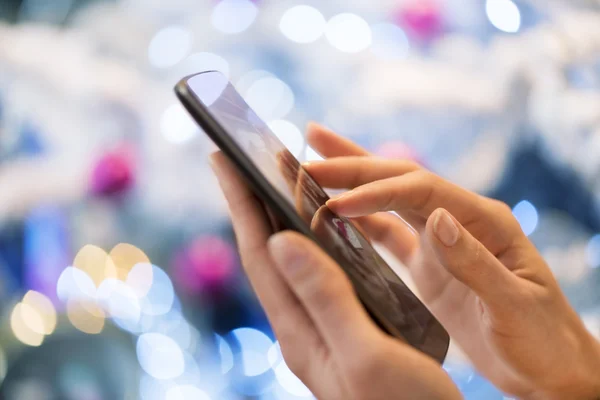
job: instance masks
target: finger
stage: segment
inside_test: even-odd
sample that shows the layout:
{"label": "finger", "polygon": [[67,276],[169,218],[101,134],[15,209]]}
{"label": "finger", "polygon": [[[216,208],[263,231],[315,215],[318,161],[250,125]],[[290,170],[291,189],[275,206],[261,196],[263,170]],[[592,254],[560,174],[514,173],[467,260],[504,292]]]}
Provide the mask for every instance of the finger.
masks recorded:
{"label": "finger", "polygon": [[373,241],[381,244],[386,248],[397,258],[407,266],[418,245],[418,235],[407,222],[399,217],[389,213],[378,213],[373,215],[356,219],[356,221],[362,228],[367,236]]}
{"label": "finger", "polygon": [[274,236],[269,243],[270,252],[280,272],[305,308],[311,318],[324,341],[333,352],[345,352],[350,348],[355,348],[365,343],[376,334],[377,329],[369,317],[356,296],[349,280],[340,267],[314,243],[297,233],[285,232]]}
{"label": "finger", "polygon": [[352,189],[375,181],[403,175],[421,169],[419,165],[410,161],[402,160],[389,160],[373,157],[361,157],[354,156],[350,157],[343,157],[333,158],[323,161],[318,161],[306,163],[303,166],[318,183],[324,187],[334,189]]}
{"label": "finger", "polygon": [[472,290],[487,304],[506,304],[514,295],[519,286],[518,278],[509,270],[462,226],[449,212],[443,209],[438,209],[432,214],[427,223],[427,236],[439,261],[449,273]]}
{"label": "finger", "polygon": [[320,125],[313,123],[309,123],[307,131],[307,140],[309,145],[322,156],[325,158],[339,157],[344,156],[366,156],[370,154],[367,151],[353,142]]}
{"label": "finger", "polygon": [[[218,152],[211,156],[211,162],[225,196],[229,204],[234,230],[236,235],[243,266],[260,302],[264,309],[280,342],[283,351],[289,353],[291,348],[292,354],[287,357],[293,363],[300,364],[306,362],[305,358],[306,352],[315,347],[321,340],[314,325],[306,312],[287,284],[273,266],[273,262],[268,251],[267,244],[271,232],[261,204],[247,187],[233,166],[222,153]],[[293,353],[294,349],[304,347],[304,351],[297,354]],[[302,369],[302,365],[297,365],[295,369]]]}

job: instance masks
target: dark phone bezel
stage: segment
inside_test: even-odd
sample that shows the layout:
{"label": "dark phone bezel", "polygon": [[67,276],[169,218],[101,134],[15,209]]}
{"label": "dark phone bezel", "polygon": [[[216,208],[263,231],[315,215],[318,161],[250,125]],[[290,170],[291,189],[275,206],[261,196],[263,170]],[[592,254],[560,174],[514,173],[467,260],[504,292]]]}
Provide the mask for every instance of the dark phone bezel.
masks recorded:
{"label": "dark phone bezel", "polygon": [[[300,233],[313,241],[340,264],[344,264],[345,262],[329,252],[319,241],[305,222],[285,199],[268,181],[244,152],[204,105],[190,90],[188,83],[192,78],[205,74],[218,73],[217,71],[208,71],[184,77],[175,87],[175,93],[180,101],[193,118],[210,138],[234,164],[246,179],[257,197],[262,201],[263,205],[274,213],[276,217],[286,228]],[[406,343],[406,341],[401,332],[396,329],[378,309],[377,304],[371,297],[367,291],[363,289],[361,283],[346,274],[351,280],[360,300],[375,322],[388,334]],[[443,362],[447,353],[449,345],[449,336],[434,316],[435,323],[429,328],[434,330],[436,335],[444,337],[446,344],[445,349],[438,354],[427,354],[439,362]],[[386,262],[386,267],[392,269]],[[358,234],[362,234],[358,229]],[[423,344],[427,343],[427,339]]]}

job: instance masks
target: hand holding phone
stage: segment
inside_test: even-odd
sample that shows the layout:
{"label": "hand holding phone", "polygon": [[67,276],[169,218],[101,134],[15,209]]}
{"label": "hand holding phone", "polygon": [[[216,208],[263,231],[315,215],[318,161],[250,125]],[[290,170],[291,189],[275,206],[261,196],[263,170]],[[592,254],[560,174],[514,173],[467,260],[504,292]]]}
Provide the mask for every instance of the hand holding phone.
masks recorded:
{"label": "hand holding phone", "polygon": [[[463,398],[445,371],[431,358],[381,331],[373,322],[359,301],[348,278],[336,262],[311,240],[297,233],[285,232],[273,236],[260,200],[256,198],[237,169],[221,152],[213,156],[213,166],[229,205],[244,268],[265,310],[280,344],[286,363],[318,399],[337,399],[386,400],[397,398],[443,400],[457,400]],[[314,220],[319,227],[330,218],[317,215]]]}

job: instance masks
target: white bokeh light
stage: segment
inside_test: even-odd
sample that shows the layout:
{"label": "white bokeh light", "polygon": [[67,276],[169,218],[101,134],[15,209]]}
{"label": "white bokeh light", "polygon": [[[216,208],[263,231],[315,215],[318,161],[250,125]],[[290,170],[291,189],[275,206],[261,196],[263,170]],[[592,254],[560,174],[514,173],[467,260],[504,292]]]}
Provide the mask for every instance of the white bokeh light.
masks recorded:
{"label": "white bokeh light", "polygon": [[239,343],[241,350],[242,366],[244,375],[249,376],[256,376],[264,373],[271,368],[268,358],[268,353],[273,344],[270,338],[262,332],[251,328],[241,328],[234,330],[231,334]]}
{"label": "white bokeh light", "polygon": [[151,65],[158,68],[166,68],[173,67],[184,59],[190,51],[192,46],[192,33],[181,27],[175,26],[162,29],[158,32],[151,41],[148,50],[148,57]]}
{"label": "white bokeh light", "polygon": [[320,11],[313,7],[305,5],[299,5],[291,8],[284,13],[279,24],[280,29],[287,38],[298,43],[311,43],[317,41],[324,33],[327,22]]}
{"label": "white bokeh light", "polygon": [[252,1],[248,0],[221,0],[214,8],[211,17],[212,25],[218,30],[227,34],[235,34],[240,33],[248,29],[256,19],[258,13],[258,9]]}
{"label": "white bokeh light", "polygon": [[168,390],[166,396],[165,400],[210,400],[210,397],[204,391],[197,387],[192,385],[183,385],[179,386],[176,386]]}
{"label": "white bokeh light", "polygon": [[249,105],[256,113],[259,117],[267,121],[275,119],[279,119],[285,117],[292,109],[295,102],[295,98],[291,88],[285,83],[276,77],[268,76],[263,78],[259,79],[252,83],[248,89],[244,94],[244,98]]}
{"label": "white bokeh light", "polygon": [[600,234],[599,234],[592,237],[589,241],[586,247],[586,261],[588,265],[592,268],[600,268]]}
{"label": "white bokeh light", "polygon": [[96,288],[94,283],[90,276],[81,269],[72,267],[67,267],[61,274],[57,282],[57,295],[60,300],[65,303],[71,300],[84,300],[86,301],[95,299],[96,292]]}
{"label": "white bokeh light", "polygon": [[268,126],[283,143],[294,156],[299,157],[304,149],[305,142],[303,134],[297,126],[286,120],[276,120],[268,123]]}
{"label": "white bokeh light", "polygon": [[183,374],[185,365],[183,352],[174,340],[164,335],[156,333],[148,333],[140,336],[137,341],[136,350],[139,363],[146,373],[156,379],[163,380],[167,380],[176,378]]}
{"label": "white bokeh light", "polygon": [[130,322],[135,324],[139,321],[141,311],[138,297],[130,286],[124,282],[116,279],[107,279],[102,282],[96,293],[98,303],[106,313],[110,317]]}
{"label": "white bokeh light", "polygon": [[175,296],[173,284],[168,275],[161,269],[153,265],[153,282],[145,297],[140,300],[141,310],[143,314],[151,316],[157,316],[166,314],[172,309],[175,301]]}
{"label": "white bokeh light", "polygon": [[199,132],[199,127],[193,120],[182,105],[178,104],[173,104],[166,109],[161,118],[161,130],[164,138],[171,143],[176,144],[182,144],[194,138]]}
{"label": "white bokeh light", "polygon": [[330,44],[342,52],[351,53],[357,53],[366,49],[372,44],[372,32],[370,26],[364,19],[357,15],[349,13],[344,13],[337,15],[330,19],[327,25],[325,34]]}
{"label": "white bokeh light", "polygon": [[536,229],[538,224],[539,218],[538,212],[534,205],[528,201],[524,200],[516,205],[513,209],[513,214],[520,224],[524,233],[528,236],[532,234]]}
{"label": "white bokeh light", "polygon": [[521,14],[516,4],[511,0],[486,0],[486,13],[491,23],[498,29],[504,32],[510,33],[514,33],[518,32],[521,26]]}
{"label": "white bokeh light", "polygon": [[371,51],[380,58],[387,59],[398,59],[405,58],[408,54],[410,47],[409,41],[404,31],[397,25],[390,23],[382,23],[372,26],[372,42]]}
{"label": "white bokeh light", "polygon": [[228,373],[234,366],[234,360],[233,353],[229,344],[219,335],[215,335],[216,343],[218,347],[219,353],[221,360],[221,372],[224,374]]}

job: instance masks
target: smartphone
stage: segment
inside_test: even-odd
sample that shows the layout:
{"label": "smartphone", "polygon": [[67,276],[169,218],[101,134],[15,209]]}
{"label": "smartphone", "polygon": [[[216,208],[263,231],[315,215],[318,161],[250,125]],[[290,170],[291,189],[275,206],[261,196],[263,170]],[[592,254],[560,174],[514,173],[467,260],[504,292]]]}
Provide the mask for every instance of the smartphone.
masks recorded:
{"label": "smartphone", "polygon": [[185,78],[176,85],[175,92],[184,106],[202,129],[233,163],[268,211],[265,215],[275,226],[299,232],[315,242],[336,261],[350,279],[360,300],[370,315],[380,328],[390,335],[405,342],[441,363],[445,358],[449,344],[449,336],[442,326],[406,285],[378,254],[369,241],[349,219],[336,215],[326,205],[329,196],[304,169],[296,158],[248,105],[224,75],[218,72],[208,71]]}

